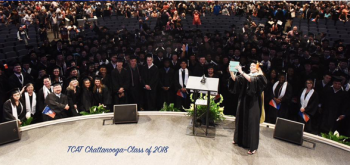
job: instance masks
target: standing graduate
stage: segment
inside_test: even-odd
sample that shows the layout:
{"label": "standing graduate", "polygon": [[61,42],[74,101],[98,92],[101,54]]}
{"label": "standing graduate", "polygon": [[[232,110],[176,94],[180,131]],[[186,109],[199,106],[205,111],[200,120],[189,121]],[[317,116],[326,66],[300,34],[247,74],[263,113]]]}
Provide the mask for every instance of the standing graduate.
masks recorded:
{"label": "standing graduate", "polygon": [[280,75],[279,73],[279,81],[278,81],[273,85],[271,94],[273,95],[269,97],[272,98],[269,103],[271,105],[269,111],[270,113],[268,117],[270,122],[274,124],[276,122],[276,118],[278,117],[288,119],[290,101],[291,101],[292,92],[292,88],[286,80],[285,76],[282,72]]}
{"label": "standing graduate", "polygon": [[163,67],[159,69],[159,84],[160,88],[158,98],[158,102],[157,106],[159,110],[165,101],[169,106],[169,104],[174,102],[173,96],[175,95],[175,92],[173,88],[174,71],[170,66],[170,59],[166,58],[163,61]]}
{"label": "standing graduate", "polygon": [[141,70],[139,70],[143,67],[137,65],[137,56],[131,56],[130,59],[129,65],[127,69],[127,72],[130,76],[130,86],[128,91],[128,103],[132,103],[132,104],[136,103],[138,105],[138,109],[141,110],[143,110],[143,106],[142,105],[144,92],[141,81]]}
{"label": "standing graduate", "polygon": [[337,130],[342,134],[342,132],[338,130],[338,129],[342,127],[343,121],[342,121],[347,113],[348,109],[347,110],[348,106],[349,99],[346,92],[342,90],[341,83],[342,79],[341,78],[337,76],[333,76],[333,84],[330,88],[325,89],[322,97],[321,106],[322,119],[320,128],[320,132],[324,133],[328,133],[329,131],[333,131]]}
{"label": "standing graduate", "polygon": [[[315,88],[314,88],[318,94],[320,102],[322,100],[324,92],[324,90],[330,88],[330,87],[332,84],[331,79],[332,81],[332,77],[330,73],[328,72],[327,72],[323,75],[323,79],[318,81],[316,79]],[[321,109],[320,106],[322,104],[319,104],[319,106],[318,110],[313,117],[312,123],[312,127],[315,134],[319,134],[320,124],[320,123],[322,119],[322,115],[320,109]]]}
{"label": "standing graduate", "polygon": [[144,88],[145,94],[145,101],[147,105],[147,110],[156,110],[156,100],[157,88],[159,76],[159,71],[157,67],[153,64],[153,60],[152,55],[148,55],[147,58],[147,64],[143,70],[142,79],[142,84]]}
{"label": "standing graduate", "polygon": [[111,89],[113,93],[112,95],[113,99],[113,104],[126,104],[127,102],[127,91],[129,90],[130,82],[130,75],[129,75],[127,70],[124,68],[123,67],[124,64],[123,59],[119,58],[117,60],[117,67],[111,73],[112,85],[112,89]]}
{"label": "standing graduate", "polygon": [[14,88],[16,89],[11,90],[10,95],[11,95],[10,99],[5,102],[3,106],[4,116],[4,120],[6,121],[17,120],[19,125],[21,125],[26,119],[26,111],[25,106],[22,102],[24,101],[22,100],[21,99],[21,90],[20,92],[18,88]]}
{"label": "standing graduate", "polygon": [[306,81],[306,87],[303,91],[300,98],[300,103],[299,122],[301,122],[305,124],[304,132],[305,131],[311,133],[312,129],[313,130],[312,126],[313,118],[318,109],[319,100],[318,95],[318,93],[312,88],[314,88],[314,84],[313,80],[310,79]]}
{"label": "standing graduate", "polygon": [[51,80],[49,76],[44,76],[43,79],[43,84],[44,84],[42,88],[37,92],[37,106],[38,114],[40,114],[41,118],[40,116],[41,122],[43,119],[41,114],[44,109],[46,105],[45,101],[47,97],[47,95],[53,92],[53,87],[51,85]]}
{"label": "standing graduate", "polygon": [[43,120],[46,121],[54,120],[63,118],[67,117],[67,112],[69,109],[68,101],[67,96],[62,93],[62,87],[60,82],[57,82],[53,84],[53,92],[47,95],[45,102],[50,109],[55,113],[55,116],[53,118],[47,115],[43,114]]}
{"label": "standing graduate", "polygon": [[31,117],[33,117],[33,119],[32,123],[37,123],[42,121],[42,117],[41,112],[37,110],[37,97],[35,92],[34,91],[34,85],[31,83],[29,83],[25,85],[25,91],[22,95],[23,101],[25,105],[26,111],[27,112],[26,116]]}
{"label": "standing graduate", "polygon": [[254,62],[250,64],[250,73],[248,74],[244,73],[241,66],[239,64],[236,68],[240,74],[239,76],[235,76],[234,72],[230,72],[233,80],[236,81],[234,88],[234,92],[239,94],[239,98],[238,103],[236,115],[234,139],[233,144],[238,144],[238,145],[249,149],[248,154],[254,154],[258,148],[259,140],[259,136],[260,122],[264,122],[263,97],[263,93],[265,86],[266,88],[267,81],[262,71],[259,66],[259,63]]}
{"label": "standing graduate", "polygon": [[83,77],[82,87],[82,91],[80,99],[81,99],[80,103],[79,108],[80,111],[91,112],[89,111],[93,104],[93,94],[91,88],[91,82],[89,78],[90,77],[85,77],[84,79]]}
{"label": "standing graduate", "polygon": [[76,77],[73,77],[68,80],[69,83],[68,86],[66,90],[66,94],[68,99],[69,111],[67,111],[67,113],[69,117],[74,116],[80,116],[78,109],[78,105],[80,104],[81,98],[81,92],[79,87],[79,83]]}
{"label": "standing graduate", "polygon": [[98,74],[101,78],[102,83],[109,89],[112,89],[112,79],[109,73],[111,73],[108,70],[107,66],[103,64],[104,65],[100,65],[99,68]]}
{"label": "standing graduate", "polygon": [[176,95],[176,106],[178,109],[189,108],[190,104],[189,91],[186,87],[190,73],[189,69],[187,69],[187,64],[186,60],[181,60],[180,65],[181,68],[175,72],[174,82]]}
{"label": "standing graduate", "polygon": [[106,109],[110,109],[111,107],[111,99],[108,87],[107,87],[103,84],[101,80],[102,78],[100,76],[96,76],[94,81],[93,94],[93,98],[94,106],[98,106],[102,105],[103,106],[108,108]]}

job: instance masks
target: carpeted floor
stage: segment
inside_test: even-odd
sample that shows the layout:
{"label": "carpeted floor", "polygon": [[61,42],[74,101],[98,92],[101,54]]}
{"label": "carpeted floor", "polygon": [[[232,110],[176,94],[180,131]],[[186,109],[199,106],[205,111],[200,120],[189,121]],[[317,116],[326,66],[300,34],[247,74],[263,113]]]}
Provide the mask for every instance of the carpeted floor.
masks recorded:
{"label": "carpeted floor", "polygon": [[[140,116],[139,124],[126,124],[102,126],[102,119],[92,119],[55,125],[31,130],[23,132],[21,141],[0,146],[0,164],[5,165],[60,164],[148,164],[179,164],[183,165],[190,164],[208,164],[212,165],[237,164],[270,164],[297,165],[302,164],[313,165],[332,164],[341,165],[350,163],[350,153],[321,143],[317,143],[316,150],[314,150],[277,140],[272,138],[273,134],[273,130],[268,128],[261,128],[260,135],[260,144],[258,152],[254,155],[247,155],[247,150],[231,144],[233,133],[233,123],[226,123],[217,127],[215,138],[211,138],[197,137],[186,135],[186,131],[190,121],[190,117],[174,116]],[[115,153],[85,153],[87,146],[110,148],[123,148],[128,149],[130,145],[136,148],[143,148],[144,153],[129,153],[126,151],[115,156]],[[147,154],[146,149],[152,146],[152,152],[156,146],[168,146],[167,153],[153,153]],[[84,146],[80,153],[74,153],[68,152],[68,146]]]}

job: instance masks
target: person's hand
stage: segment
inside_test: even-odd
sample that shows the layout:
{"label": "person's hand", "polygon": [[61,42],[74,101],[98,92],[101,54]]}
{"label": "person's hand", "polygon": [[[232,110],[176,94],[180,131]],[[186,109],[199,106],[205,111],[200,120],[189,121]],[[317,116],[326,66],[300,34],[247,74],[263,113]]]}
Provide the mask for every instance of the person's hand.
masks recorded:
{"label": "person's hand", "polygon": [[238,72],[242,74],[243,70],[242,72],[242,67],[239,65],[238,65],[234,68],[238,70]]}
{"label": "person's hand", "polygon": [[22,41],[22,39],[19,39],[19,41]]}
{"label": "person's hand", "polygon": [[21,125],[22,125],[22,123],[19,119],[18,121],[18,124]]}
{"label": "person's hand", "polygon": [[276,98],[274,98],[274,101],[277,103],[275,104],[280,104],[280,99]]}
{"label": "person's hand", "polygon": [[149,85],[145,85],[145,87],[147,90],[151,90],[151,87]]}
{"label": "person's hand", "polygon": [[30,40],[29,36],[28,39],[29,40]]}
{"label": "person's hand", "polygon": [[230,73],[232,80],[236,81],[235,80],[235,75],[233,71],[230,71]]}
{"label": "person's hand", "polygon": [[64,109],[66,110],[70,109],[69,108],[68,104],[67,104]]}
{"label": "person's hand", "polygon": [[23,86],[23,87],[20,92],[21,93],[23,93],[25,90],[26,86]]}
{"label": "person's hand", "polygon": [[74,108],[77,109],[77,105],[74,105]]}
{"label": "person's hand", "polygon": [[302,112],[305,112],[305,109],[304,108],[300,108],[301,113]]}
{"label": "person's hand", "polygon": [[120,88],[118,92],[121,93],[125,92],[124,91],[124,88]]}
{"label": "person's hand", "polygon": [[337,120],[338,121],[343,120],[345,117],[345,115],[340,115]]}

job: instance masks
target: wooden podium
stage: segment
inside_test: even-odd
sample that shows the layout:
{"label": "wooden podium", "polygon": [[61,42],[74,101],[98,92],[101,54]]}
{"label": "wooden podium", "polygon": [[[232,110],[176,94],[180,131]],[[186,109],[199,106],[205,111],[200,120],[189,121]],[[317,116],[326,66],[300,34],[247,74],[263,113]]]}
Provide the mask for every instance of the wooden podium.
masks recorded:
{"label": "wooden podium", "polygon": [[[209,117],[210,107],[210,96],[211,92],[216,92],[218,91],[219,79],[217,78],[208,78],[203,75],[202,77],[190,76],[189,77],[186,88],[194,91],[194,96],[195,96],[194,100],[195,104],[194,109],[194,113],[192,121],[192,132],[194,136],[195,134],[195,130],[197,114],[197,105],[205,105],[207,106],[206,117],[206,125],[205,136],[208,136]],[[203,93],[201,92],[203,91],[207,92],[207,99],[205,104],[205,100],[196,99],[199,92]]]}

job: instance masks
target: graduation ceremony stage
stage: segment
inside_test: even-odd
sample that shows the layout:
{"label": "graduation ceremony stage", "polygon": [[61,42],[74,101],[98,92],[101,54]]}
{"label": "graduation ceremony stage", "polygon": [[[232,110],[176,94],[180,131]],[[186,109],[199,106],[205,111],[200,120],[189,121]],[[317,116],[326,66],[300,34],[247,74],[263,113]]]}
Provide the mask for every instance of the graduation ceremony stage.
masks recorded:
{"label": "graduation ceremony stage", "polygon": [[[186,113],[176,112],[157,112],[153,111],[145,112],[139,112],[140,116],[138,124],[102,125],[104,119],[112,117],[113,113],[68,118],[31,125],[22,128],[22,140],[0,146],[0,163],[1,165],[64,164],[161,164],[208,164],[212,165],[237,164],[281,164],[286,165],[291,164],[295,165],[304,164],[312,165],[331,164],[344,165],[350,163],[350,155],[349,148],[330,141],[325,139],[304,133],[304,137],[316,141],[316,149],[314,150],[282,141],[273,138],[273,129],[267,128],[265,122],[260,128],[260,140],[258,152],[253,155],[248,155],[247,150],[232,144],[234,128],[234,118],[228,116],[226,121],[216,127],[215,138],[207,138],[187,135],[186,130],[190,123],[191,119]],[[115,153],[105,153],[97,152],[99,147],[106,148],[124,148],[128,151],[120,152],[115,157]],[[147,154],[146,149],[152,147],[152,151],[157,147],[167,148],[161,152]],[[72,152],[77,150],[79,146],[83,146],[81,152]],[[70,146],[77,146],[72,150],[68,150]],[[143,148],[143,152],[139,151]]]}

